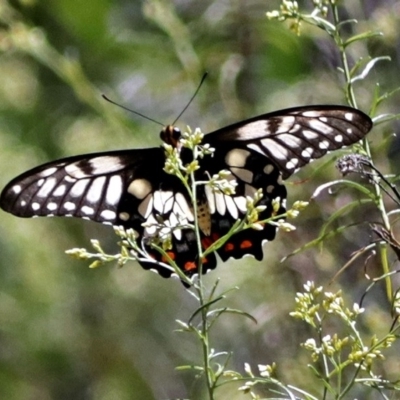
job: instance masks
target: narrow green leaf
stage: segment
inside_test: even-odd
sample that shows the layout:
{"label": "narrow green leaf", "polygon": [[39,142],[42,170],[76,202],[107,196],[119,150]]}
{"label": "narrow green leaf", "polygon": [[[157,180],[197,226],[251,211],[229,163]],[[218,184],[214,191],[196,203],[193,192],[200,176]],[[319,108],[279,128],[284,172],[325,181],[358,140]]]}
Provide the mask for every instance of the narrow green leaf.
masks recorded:
{"label": "narrow green leaf", "polygon": [[339,234],[349,229],[350,227],[358,225],[360,223],[354,223],[346,225],[345,225],[333,230],[329,232],[324,235],[320,235],[315,239],[298,248],[286,256],[282,258],[280,262],[284,262],[285,261],[291,257],[303,251],[318,245],[318,244]]}
{"label": "narrow green leaf", "polygon": [[236,314],[244,316],[250,319],[257,324],[258,322],[252,315],[241,310],[228,308],[221,308],[219,309],[215,309],[211,311],[208,313],[207,314],[208,317],[215,316],[215,314],[219,314],[218,315],[217,317],[222,314],[227,313]]}
{"label": "narrow green leaf", "polygon": [[383,36],[383,33],[382,32],[374,31],[368,31],[357,35],[355,35],[346,40],[343,44],[343,45],[345,48],[351,44],[357,41],[369,39],[373,37],[382,36]]}
{"label": "narrow green leaf", "polygon": [[399,120],[400,118],[400,113],[398,114],[382,114],[378,116],[373,118],[373,124],[376,125],[383,123],[389,122],[395,120]]}
{"label": "narrow green leaf", "polygon": [[191,316],[188,321],[188,324],[190,324],[197,315],[204,309],[208,308],[213,304],[223,299],[224,297],[225,296],[220,296],[204,304],[200,307],[194,311],[194,312]]}
{"label": "narrow green leaf", "polygon": [[317,188],[313,193],[310,199],[314,199],[319,196],[321,192],[330,188],[338,185],[342,185],[352,187],[364,194],[372,199],[372,195],[370,190],[366,187],[356,182],[345,179],[339,179],[341,180],[337,180],[318,186]]}
{"label": "narrow green leaf", "polygon": [[366,78],[366,77],[377,62],[382,61],[389,61],[391,60],[390,57],[386,56],[381,56],[383,57],[376,57],[370,60],[367,64],[364,69],[360,74],[356,76],[351,79],[350,83],[353,83],[359,80],[362,80]]}

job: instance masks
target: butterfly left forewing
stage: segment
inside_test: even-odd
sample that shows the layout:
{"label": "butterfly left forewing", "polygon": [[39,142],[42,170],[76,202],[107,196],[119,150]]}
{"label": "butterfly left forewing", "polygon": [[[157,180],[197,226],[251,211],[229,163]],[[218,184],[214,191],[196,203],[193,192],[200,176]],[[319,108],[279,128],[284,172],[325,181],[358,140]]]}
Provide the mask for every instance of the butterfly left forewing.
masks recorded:
{"label": "butterfly left forewing", "polygon": [[[189,225],[193,223],[193,211],[186,190],[178,178],[163,171],[165,160],[164,150],[160,148],[130,150],[91,154],[67,158],[45,164],[24,173],[10,182],[3,191],[0,198],[1,209],[20,217],[53,216],[76,217],[106,224],[119,225],[127,229],[131,228],[136,231],[138,243],[158,262],[168,263],[168,259],[162,256],[151,247],[152,239],[163,240],[169,234],[171,238],[171,246],[168,250],[168,256],[173,260],[189,275],[196,273],[198,253],[195,235]],[[139,261],[145,269],[153,269],[166,277],[171,276],[172,271],[153,262]],[[208,269],[215,268],[216,264],[215,256],[211,255],[205,261]]]}
{"label": "butterfly left forewing", "polygon": [[6,211],[21,217],[50,216],[72,216],[92,220],[97,222],[114,224],[119,218],[117,213],[120,201],[129,187],[130,180],[140,176],[143,172],[143,164],[146,159],[157,159],[157,156],[162,156],[160,149],[131,150],[91,154],[71,157],[48,163],[28,171],[11,181],[2,192],[0,200],[0,206]]}

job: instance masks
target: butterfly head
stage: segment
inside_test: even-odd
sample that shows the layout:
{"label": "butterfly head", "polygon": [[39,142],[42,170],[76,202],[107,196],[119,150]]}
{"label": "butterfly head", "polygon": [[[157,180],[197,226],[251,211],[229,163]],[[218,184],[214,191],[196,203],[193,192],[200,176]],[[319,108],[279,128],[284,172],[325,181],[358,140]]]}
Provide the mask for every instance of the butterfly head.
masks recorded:
{"label": "butterfly head", "polygon": [[163,129],[160,134],[160,137],[163,142],[168,144],[174,147],[175,149],[178,145],[178,142],[181,136],[181,132],[180,129],[175,126],[171,125],[166,125]]}

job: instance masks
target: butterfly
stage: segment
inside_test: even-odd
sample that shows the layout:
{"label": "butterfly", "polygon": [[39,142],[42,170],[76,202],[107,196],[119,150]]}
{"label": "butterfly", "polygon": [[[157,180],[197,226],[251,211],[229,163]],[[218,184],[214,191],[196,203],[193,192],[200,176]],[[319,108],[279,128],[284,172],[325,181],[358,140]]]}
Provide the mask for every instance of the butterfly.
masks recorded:
{"label": "butterfly", "polygon": [[[203,250],[230,231],[235,222],[246,215],[247,209],[246,197],[255,195],[258,189],[262,189],[262,197],[258,204],[266,207],[258,216],[261,221],[273,216],[273,199],[280,199],[278,214],[285,213],[286,189],[283,182],[301,167],[331,151],[353,144],[363,138],[372,128],[372,120],[361,111],[345,106],[317,105],[285,109],[241,121],[205,135],[202,144],[214,148],[214,155],[206,156],[200,161],[200,167],[195,173],[195,180],[207,180],[222,170],[228,171],[227,180],[236,182],[235,194],[230,195],[214,191],[208,185],[198,186],[196,214],[184,184],[175,176],[167,173],[164,169],[166,158],[165,149],[161,147],[125,150],[79,155],[50,162],[30,170],[13,179],[4,189],[0,197],[0,208],[19,217],[55,216],[76,217],[135,230],[138,238],[154,262],[139,261],[143,268],[155,270],[163,277],[170,277],[174,272],[162,265],[167,259],[151,247],[150,240],[160,234],[160,224],[171,232],[171,241],[167,254],[189,277],[198,272],[198,246],[194,230],[190,226],[197,214]],[[278,227],[266,223],[261,230],[248,229],[235,234],[217,250],[219,257],[224,261],[231,257],[236,259],[252,254],[258,261],[263,259],[263,242],[274,240]],[[162,141],[179,150],[183,163],[191,161],[192,152],[180,146],[181,131],[173,126],[166,126],[160,134]],[[217,263],[215,253],[210,253],[202,260],[204,273],[215,268]]]}

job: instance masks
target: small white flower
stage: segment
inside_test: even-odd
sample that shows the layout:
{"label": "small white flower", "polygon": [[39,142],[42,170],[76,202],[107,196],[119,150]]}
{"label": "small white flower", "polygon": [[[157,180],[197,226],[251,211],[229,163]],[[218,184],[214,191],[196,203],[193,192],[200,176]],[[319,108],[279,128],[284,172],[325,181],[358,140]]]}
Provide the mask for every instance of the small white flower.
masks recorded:
{"label": "small white flower", "polygon": [[315,339],[311,338],[309,340],[308,338],[304,344],[304,347],[308,350],[316,351],[315,350],[317,349],[317,345],[316,344]]}
{"label": "small white flower", "polygon": [[258,365],[258,368],[261,376],[265,378],[269,378],[270,376],[270,370],[269,366],[265,365]]}
{"label": "small white flower", "polygon": [[247,363],[244,364],[244,369],[247,374],[252,375],[252,373],[250,365]]}
{"label": "small white flower", "polygon": [[322,338],[322,342],[326,343],[327,344],[331,342],[331,336],[329,335],[327,335]]}
{"label": "small white flower", "polygon": [[364,312],[365,310],[364,308],[360,308],[358,303],[354,303],[353,308],[353,312],[356,314],[360,314]]}

